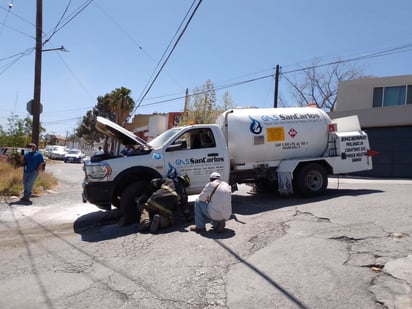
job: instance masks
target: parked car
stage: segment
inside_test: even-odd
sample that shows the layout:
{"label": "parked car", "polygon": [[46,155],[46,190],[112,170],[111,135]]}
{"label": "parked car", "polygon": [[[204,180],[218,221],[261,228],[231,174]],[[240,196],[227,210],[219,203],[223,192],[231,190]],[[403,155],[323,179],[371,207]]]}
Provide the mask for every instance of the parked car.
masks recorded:
{"label": "parked car", "polygon": [[53,147],[52,145],[47,145],[43,150],[43,156],[44,156],[48,158],[50,158],[50,153]]}
{"label": "parked car", "polygon": [[83,151],[76,149],[71,149],[65,156],[64,161],[65,163],[69,162],[76,163],[82,163],[84,158],[85,158],[85,154]]}
{"label": "parked car", "polygon": [[53,146],[49,153],[48,157],[51,159],[58,160],[64,160],[65,158],[65,156],[68,152],[66,148],[67,147],[61,146]]}

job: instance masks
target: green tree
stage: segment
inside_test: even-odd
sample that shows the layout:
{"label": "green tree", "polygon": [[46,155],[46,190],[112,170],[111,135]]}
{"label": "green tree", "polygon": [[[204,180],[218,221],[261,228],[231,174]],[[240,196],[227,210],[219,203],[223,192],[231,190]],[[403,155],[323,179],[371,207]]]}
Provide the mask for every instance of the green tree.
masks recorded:
{"label": "green tree", "polygon": [[120,87],[122,88],[117,88],[111,92],[108,99],[109,101],[109,106],[111,110],[112,114],[114,114],[114,121],[120,125],[124,125],[129,117],[130,114],[133,110],[135,106],[135,102],[130,96],[131,90],[124,87]]}
{"label": "green tree", "polygon": [[131,92],[132,91],[124,87],[117,88],[110,93],[97,97],[97,102],[94,108],[86,113],[81,122],[76,130],[76,134],[79,138],[83,138],[87,143],[92,144],[95,142],[100,141],[104,136],[96,131],[95,126],[97,116],[101,116],[109,119],[123,126],[127,120],[135,105],[134,101],[130,96]]}
{"label": "green tree", "polygon": [[219,114],[228,109],[233,108],[233,101],[228,92],[225,92],[222,98],[222,103],[221,105],[217,103],[216,94],[212,80],[207,80],[205,84],[199,87],[197,87],[193,90],[193,94],[190,98],[190,102],[188,102],[184,116],[182,118],[181,124],[183,125],[191,123],[197,124],[210,123],[214,123]]}
{"label": "green tree", "polygon": [[87,111],[86,115],[83,118],[81,122],[76,130],[76,136],[85,140],[88,144],[93,145],[93,143],[99,141],[103,136],[101,133],[100,135],[96,129],[95,131],[96,118],[98,114],[98,110],[96,108],[92,108],[94,109]]}
{"label": "green tree", "polygon": [[0,130],[0,146],[17,147],[23,147],[31,142],[32,122],[28,116],[24,119],[20,119],[19,116],[12,113],[8,119],[7,131],[2,128]]}

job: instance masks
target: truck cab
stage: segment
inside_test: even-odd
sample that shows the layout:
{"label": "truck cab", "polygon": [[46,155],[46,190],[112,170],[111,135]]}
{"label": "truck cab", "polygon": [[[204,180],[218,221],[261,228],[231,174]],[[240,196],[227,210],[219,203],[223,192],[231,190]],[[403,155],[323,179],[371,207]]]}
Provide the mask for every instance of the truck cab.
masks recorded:
{"label": "truck cab", "polygon": [[[199,194],[208,181],[210,173],[218,171],[224,180],[229,180],[229,160],[225,141],[218,125],[196,125],[173,128],[161,134],[148,143],[131,132],[105,118],[97,117],[96,129],[113,140],[103,154],[94,156],[84,162],[83,201],[92,203],[102,209],[109,209],[113,206],[125,210],[135,207],[136,202],[140,196],[147,194],[150,190],[150,181],[155,178],[167,177],[172,179],[185,174],[189,176],[191,183],[187,190],[187,194]],[[121,155],[121,150],[127,146],[133,146],[135,151],[126,155]]]}

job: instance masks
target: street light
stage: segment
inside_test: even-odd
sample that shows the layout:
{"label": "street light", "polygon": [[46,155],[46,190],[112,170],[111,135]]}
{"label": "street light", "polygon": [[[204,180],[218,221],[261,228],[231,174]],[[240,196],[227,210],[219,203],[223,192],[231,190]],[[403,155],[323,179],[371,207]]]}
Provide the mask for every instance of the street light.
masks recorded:
{"label": "street light", "polygon": [[64,46],[60,46],[62,47],[47,49],[42,49],[42,52],[51,51],[60,51],[69,52]]}

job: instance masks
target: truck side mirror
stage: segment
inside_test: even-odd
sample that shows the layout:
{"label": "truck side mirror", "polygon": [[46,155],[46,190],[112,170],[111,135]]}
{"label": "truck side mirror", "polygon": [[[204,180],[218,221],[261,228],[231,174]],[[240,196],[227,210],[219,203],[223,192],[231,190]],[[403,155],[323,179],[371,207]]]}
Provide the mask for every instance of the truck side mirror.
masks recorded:
{"label": "truck side mirror", "polygon": [[183,149],[187,149],[187,145],[186,140],[179,140],[175,142],[175,144],[170,144],[166,150],[166,152],[175,151]]}

